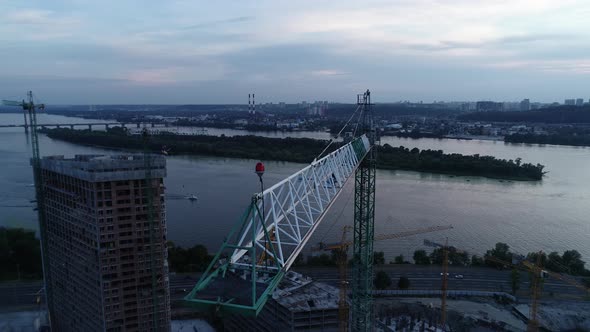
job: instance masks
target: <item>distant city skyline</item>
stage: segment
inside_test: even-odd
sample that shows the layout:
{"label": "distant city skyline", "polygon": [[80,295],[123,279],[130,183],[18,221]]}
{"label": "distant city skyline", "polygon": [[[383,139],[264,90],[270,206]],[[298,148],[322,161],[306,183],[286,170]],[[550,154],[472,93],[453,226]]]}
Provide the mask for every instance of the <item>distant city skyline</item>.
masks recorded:
{"label": "distant city skyline", "polygon": [[385,1],[277,2],[268,0],[253,2],[207,2],[173,1],[157,2],[125,1],[80,2],[75,0],[35,1],[8,1],[0,3],[0,54],[0,99],[22,98],[27,90],[33,90],[39,99],[50,104],[246,104],[248,93],[254,91],[259,102],[297,102],[319,100],[354,102],[355,94],[371,88],[374,102],[417,101],[459,101],[466,100],[520,101],[525,98],[543,103],[562,102],[566,99],[590,98],[590,25],[587,20],[590,10],[590,1],[512,0]]}

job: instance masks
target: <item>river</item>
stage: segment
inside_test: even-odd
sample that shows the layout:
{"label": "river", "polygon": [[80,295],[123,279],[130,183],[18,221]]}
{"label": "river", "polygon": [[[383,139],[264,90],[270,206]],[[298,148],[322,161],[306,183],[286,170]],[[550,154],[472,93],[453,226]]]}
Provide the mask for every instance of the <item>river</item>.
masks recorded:
{"label": "river", "polygon": [[[590,213],[590,149],[581,147],[527,145],[488,141],[440,139],[405,139],[386,137],[381,142],[397,146],[438,149],[448,152],[487,155],[511,159],[521,157],[523,161],[544,164],[548,173],[541,182],[524,182],[504,181],[474,177],[456,177],[426,173],[379,170],[377,174],[376,223],[375,230],[377,234],[387,234],[435,225],[452,224],[454,229],[442,232],[420,235],[409,238],[376,242],[375,249],[385,251],[388,262],[400,253],[410,259],[415,249],[424,248],[422,243],[425,238],[443,243],[447,236],[450,244],[473,253],[482,253],[498,242],[506,242],[518,252],[578,250],[587,260],[590,255],[590,225],[586,220]],[[178,244],[186,246],[200,243],[215,251],[248,204],[251,196],[258,188],[258,179],[253,171],[255,160],[194,156],[169,156],[168,161],[168,176],[165,181],[167,193],[168,238]],[[29,165],[30,145],[22,128],[0,128],[0,186],[4,189],[0,193],[0,225],[37,229],[35,213],[30,202],[33,198],[32,171]],[[338,241],[343,224],[352,224],[353,209],[353,186],[350,180],[342,194],[312,238],[310,243]],[[41,155],[100,153],[117,153],[106,149],[81,146],[50,139],[40,135]],[[266,162],[265,180],[267,185],[274,183],[299,169],[305,165],[285,162]],[[39,123],[79,123],[100,121],[71,118],[42,114]],[[21,114],[0,114],[0,124],[13,124],[22,122]],[[193,203],[180,197],[190,193],[198,194],[199,200]],[[290,133],[275,133],[274,135],[290,135]],[[317,133],[317,137],[323,137],[324,133]]]}

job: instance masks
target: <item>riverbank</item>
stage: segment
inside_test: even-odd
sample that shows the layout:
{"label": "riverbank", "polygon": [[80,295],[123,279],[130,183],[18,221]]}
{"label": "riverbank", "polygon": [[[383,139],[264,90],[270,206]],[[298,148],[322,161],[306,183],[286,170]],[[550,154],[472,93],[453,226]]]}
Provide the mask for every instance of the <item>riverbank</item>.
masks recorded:
{"label": "riverbank", "polygon": [[[315,159],[327,144],[327,141],[304,138],[273,138],[254,136],[235,136],[231,137],[221,136],[160,134],[151,136],[146,148],[153,152],[160,152],[165,145],[170,154],[184,154],[207,155],[237,158],[284,161],[302,163],[308,163]],[[479,176],[498,179],[530,181],[541,180],[544,174],[543,165],[510,160],[498,159],[490,156],[446,154],[439,150],[430,150],[408,149],[404,147],[394,147],[387,144],[379,147],[377,165],[381,169],[416,171],[464,176]],[[145,148],[143,139],[138,135],[128,135],[123,128],[113,128],[105,132],[59,129],[44,130],[48,137],[73,143],[111,148],[119,148],[141,150]],[[336,149],[341,143],[334,143],[330,150]]]}

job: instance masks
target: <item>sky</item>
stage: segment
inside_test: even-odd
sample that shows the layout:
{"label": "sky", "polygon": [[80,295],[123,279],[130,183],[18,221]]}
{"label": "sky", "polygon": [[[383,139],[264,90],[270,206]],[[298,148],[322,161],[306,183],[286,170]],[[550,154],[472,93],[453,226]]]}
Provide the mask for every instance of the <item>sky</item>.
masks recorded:
{"label": "sky", "polygon": [[495,100],[500,101],[519,101],[524,98],[544,102],[562,101],[567,98],[590,98],[590,0],[452,0],[321,1],[245,0],[240,1],[152,0],[109,0],[93,1],[71,0],[0,0],[0,98],[21,99],[29,89],[41,100],[49,104],[202,104],[247,103],[247,93],[256,93],[257,103],[326,100],[340,102],[355,102],[356,94],[371,89],[374,102]]}

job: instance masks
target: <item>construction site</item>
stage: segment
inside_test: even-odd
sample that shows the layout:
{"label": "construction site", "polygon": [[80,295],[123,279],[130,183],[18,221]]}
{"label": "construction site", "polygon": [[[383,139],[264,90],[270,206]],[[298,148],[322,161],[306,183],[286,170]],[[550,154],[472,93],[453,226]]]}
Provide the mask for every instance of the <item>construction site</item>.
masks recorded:
{"label": "construction site", "polygon": [[[503,291],[461,290],[461,282],[479,279],[472,277],[480,273],[482,281],[492,278],[487,271],[461,269],[449,263],[449,253],[463,252],[451,244],[426,240],[423,245],[442,251],[442,267],[413,271],[391,266],[388,273],[400,278],[399,287],[375,289],[374,243],[431,233],[452,231],[453,225],[440,225],[389,234],[375,234],[376,145],[380,142],[372,115],[371,92],[367,91],[357,96],[355,111],[337,136],[346,138],[337,147],[332,140],[309,165],[269,187],[264,186],[265,165],[259,161],[254,170],[260,182],[260,191],[251,196],[249,206],[228,235],[197,283],[183,296],[182,305],[199,316],[222,322],[223,329],[229,331],[491,331],[590,330],[590,316],[580,309],[585,303],[572,302],[588,297],[588,288],[577,278],[543,269],[540,252],[536,261],[523,257],[505,261],[492,256],[483,257],[508,271],[522,271],[530,276],[530,289],[522,290],[518,297],[507,288]],[[147,130],[143,132],[145,147],[143,154],[106,156],[94,155],[40,157],[35,111],[44,109],[29,92],[28,101],[4,103],[23,108],[31,143],[44,272],[44,288],[50,325],[53,330],[165,331],[170,329],[171,301],[166,244],[166,218],[163,179],[166,175],[165,149],[157,156],[148,149],[150,136]],[[354,220],[342,228],[340,241],[312,247],[308,242],[348,182],[354,185]],[[296,263],[306,247],[313,252],[330,252],[336,259],[337,273],[328,281],[317,278],[305,268],[299,269]],[[544,282],[549,287],[574,287],[579,294],[569,296],[551,293],[550,298],[543,302]],[[402,287],[400,281],[413,273],[430,283],[421,287]],[[507,276],[505,272],[498,272],[498,280]]]}

